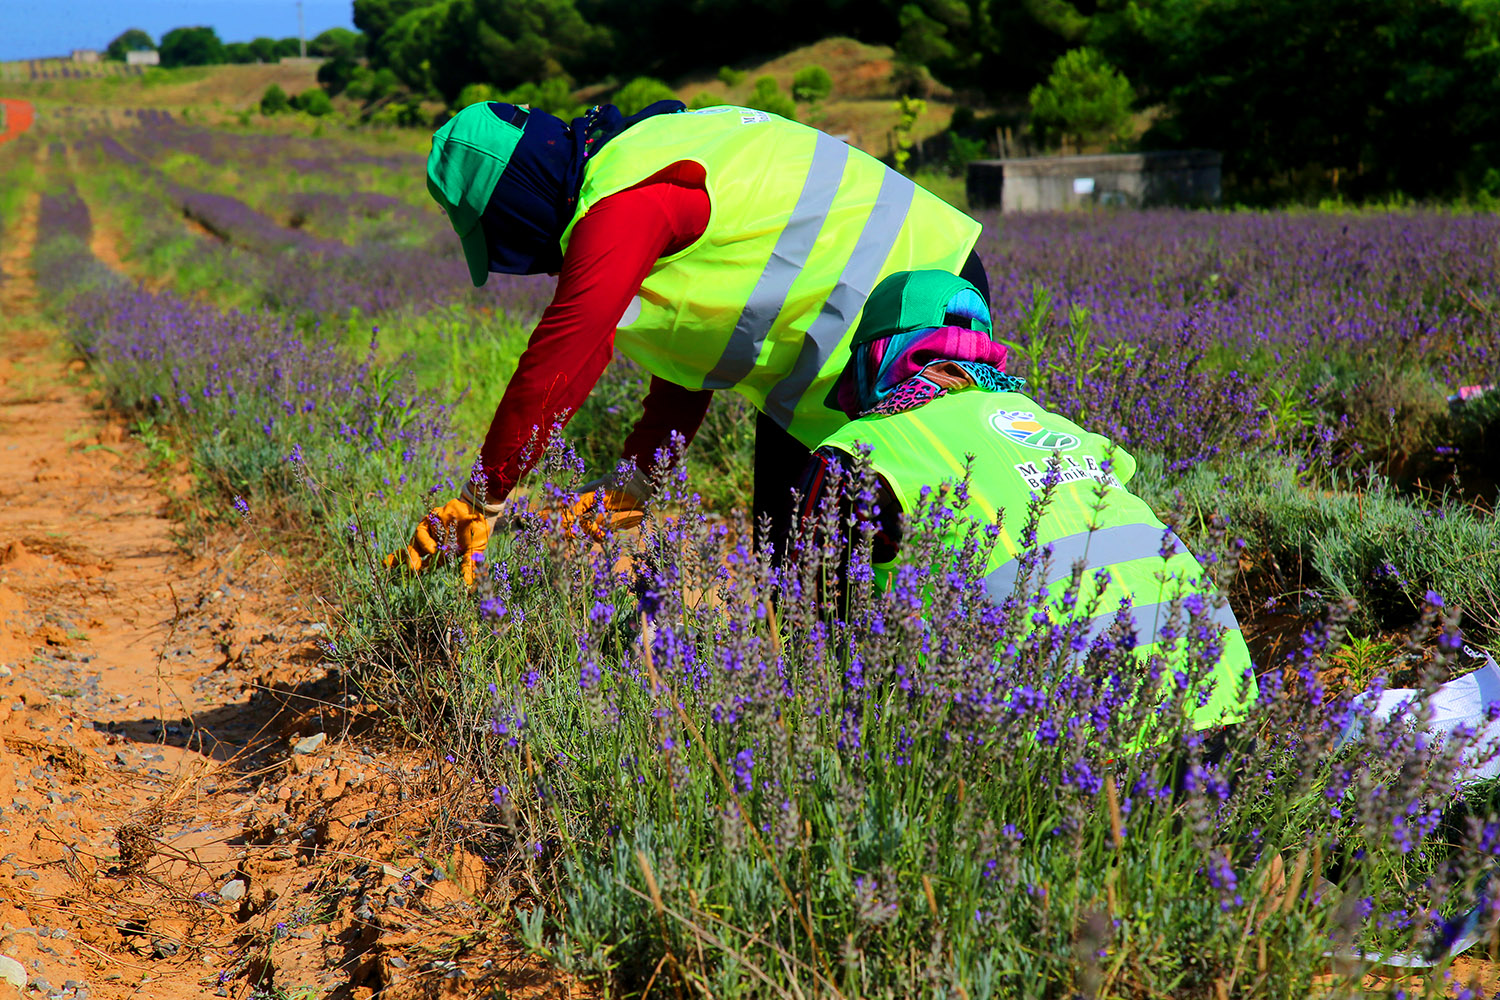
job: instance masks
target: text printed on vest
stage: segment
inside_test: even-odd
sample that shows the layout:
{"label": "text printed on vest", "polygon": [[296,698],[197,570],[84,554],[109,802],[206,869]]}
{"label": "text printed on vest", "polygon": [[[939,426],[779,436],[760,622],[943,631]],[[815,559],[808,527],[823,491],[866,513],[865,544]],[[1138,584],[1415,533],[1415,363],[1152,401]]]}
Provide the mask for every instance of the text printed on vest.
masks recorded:
{"label": "text printed on vest", "polygon": [[[1095,456],[1085,455],[1080,459],[1065,455],[1057,455],[1057,470],[1058,485],[1064,485],[1085,480],[1093,480],[1114,488],[1123,488],[1121,481],[1111,472],[1107,472]],[[1032,490],[1042,490],[1052,463],[1045,461],[1033,461],[1016,464],[1014,468]]]}

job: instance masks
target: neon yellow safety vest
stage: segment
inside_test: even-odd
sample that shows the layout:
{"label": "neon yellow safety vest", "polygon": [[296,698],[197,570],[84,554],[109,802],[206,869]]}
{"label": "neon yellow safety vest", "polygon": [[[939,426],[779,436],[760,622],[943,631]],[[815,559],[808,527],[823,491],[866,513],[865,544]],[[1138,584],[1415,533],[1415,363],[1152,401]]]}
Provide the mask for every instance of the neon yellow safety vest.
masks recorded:
{"label": "neon yellow safety vest", "polygon": [[810,448],[848,419],[824,404],[825,396],[848,358],[847,343],[871,290],[889,273],[916,268],[959,271],[977,240],[980,224],[872,157],[823,132],[762,111],[726,106],[649,118],[614,139],[588,162],[575,216],[562,238],[564,252],[575,223],[599,200],[636,185],[673,163],[694,160],[704,168],[712,215],[703,236],[691,246],[656,263],[617,329],[616,346],[652,373],[688,388],[734,388]]}
{"label": "neon yellow safety vest", "polygon": [[[1107,567],[1111,579],[1087,631],[1090,643],[1113,623],[1123,598],[1130,598],[1140,657],[1163,651],[1172,603],[1180,595],[1213,592],[1201,566],[1148,506],[1124,487],[1137,469],[1133,458],[1106,439],[1044,409],[1024,395],[969,389],[947,394],[919,407],[895,414],[862,417],[833,433],[823,444],[853,455],[859,442],[872,446],[872,466],[889,485],[906,513],[914,513],[921,488],[963,478],[965,457],[972,454],[967,518],[989,524],[1004,510],[999,539],[989,558],[984,583],[988,596],[999,604],[1014,595],[1025,599],[1044,583],[1058,600],[1079,559],[1087,564],[1076,606],[1087,607],[1097,591],[1094,571]],[[1208,698],[1191,712],[1197,729],[1240,720],[1258,693],[1249,653],[1235,617],[1227,606],[1207,611],[1212,622],[1224,628],[1222,655],[1211,677],[1195,687]],[[1025,549],[1017,538],[1028,518],[1032,494],[1041,494],[1054,452],[1059,457],[1058,486],[1037,527],[1037,545],[1051,546],[1051,565],[1026,581],[1019,558]],[[950,547],[961,545],[971,521],[956,518],[946,540]],[[885,587],[902,561],[899,553],[895,561],[876,567],[879,583]],[[1103,509],[1096,511],[1095,488],[1101,481],[1109,486]],[[1181,612],[1175,624],[1185,633],[1188,615]]]}

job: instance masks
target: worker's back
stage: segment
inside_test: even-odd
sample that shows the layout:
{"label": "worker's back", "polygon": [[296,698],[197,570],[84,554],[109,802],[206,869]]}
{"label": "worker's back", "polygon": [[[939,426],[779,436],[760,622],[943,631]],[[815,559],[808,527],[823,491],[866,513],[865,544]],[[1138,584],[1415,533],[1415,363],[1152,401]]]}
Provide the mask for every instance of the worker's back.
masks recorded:
{"label": "worker's back", "polygon": [[670,167],[690,161],[701,167],[713,206],[708,228],[694,245],[657,263],[643,281],[639,295],[618,324],[615,347],[653,373],[686,388],[734,388],[809,447],[847,418],[821,402],[848,357],[847,343],[867,296],[884,275],[917,265],[957,274],[979,236],[979,224],[876,159],[819,130],[754,109],[722,106],[651,118],[619,136],[589,160],[573,224],[603,198],[638,185]]}
{"label": "worker's back", "polygon": [[[961,479],[970,458],[966,516],[950,522],[944,542],[959,547],[975,521],[990,525],[1003,510],[998,539],[986,565],[985,589],[993,602],[1031,598],[1045,584],[1054,616],[1079,559],[1087,565],[1076,597],[1078,609],[1088,608],[1098,591],[1098,569],[1108,569],[1108,580],[1085,633],[1090,643],[1113,624],[1124,599],[1130,602],[1139,656],[1161,652],[1169,663],[1209,660],[1215,643],[1222,649],[1207,684],[1198,686],[1201,704],[1191,713],[1198,728],[1241,719],[1257,691],[1247,649],[1236,620],[1197,561],[1145,503],[1124,488],[1136,470],[1134,459],[1104,438],[1046,410],[1019,392],[989,392],[977,387],[948,393],[915,408],[857,419],[827,438],[823,444],[853,454],[859,444],[869,445],[872,467],[888,484],[907,515],[915,515],[922,489]],[[1050,562],[1029,570],[1022,536],[1033,498],[1042,495],[1050,477],[1057,482],[1036,526],[1036,545],[1050,547]],[[874,567],[884,587],[904,562],[899,552],[894,560]]]}

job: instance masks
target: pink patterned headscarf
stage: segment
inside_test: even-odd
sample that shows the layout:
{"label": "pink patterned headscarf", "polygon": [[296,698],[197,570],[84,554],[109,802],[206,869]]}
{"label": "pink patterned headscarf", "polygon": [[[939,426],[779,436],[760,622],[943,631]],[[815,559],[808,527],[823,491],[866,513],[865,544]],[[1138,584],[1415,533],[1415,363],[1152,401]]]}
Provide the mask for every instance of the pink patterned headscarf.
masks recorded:
{"label": "pink patterned headscarf", "polygon": [[913,330],[857,346],[836,388],[837,407],[852,417],[875,409],[882,400],[929,365],[942,361],[966,362],[988,366],[1000,373],[1004,372],[1007,361],[1007,347],[992,340],[989,334],[956,326]]}

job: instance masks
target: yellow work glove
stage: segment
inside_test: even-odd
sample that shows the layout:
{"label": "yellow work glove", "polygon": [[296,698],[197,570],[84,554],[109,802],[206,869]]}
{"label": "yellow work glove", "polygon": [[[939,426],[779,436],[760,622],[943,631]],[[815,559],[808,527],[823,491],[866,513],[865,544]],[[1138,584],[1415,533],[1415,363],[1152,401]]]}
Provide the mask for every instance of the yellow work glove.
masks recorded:
{"label": "yellow work glove", "polygon": [[499,506],[480,502],[467,486],[462,496],[430,511],[418,525],[407,548],[384,557],[384,566],[391,567],[400,562],[412,573],[418,572],[431,557],[440,556],[446,543],[451,540],[460,559],[461,574],[466,584],[472,586],[475,581],[476,556],[482,558],[500,511]]}
{"label": "yellow work glove", "polygon": [[[602,541],[609,532],[628,530],[643,522],[650,485],[638,471],[626,478],[615,475],[607,476],[582,485],[580,495],[567,509],[561,519],[565,530],[580,528],[597,541]],[[599,499],[602,492],[602,509],[599,508]]]}

